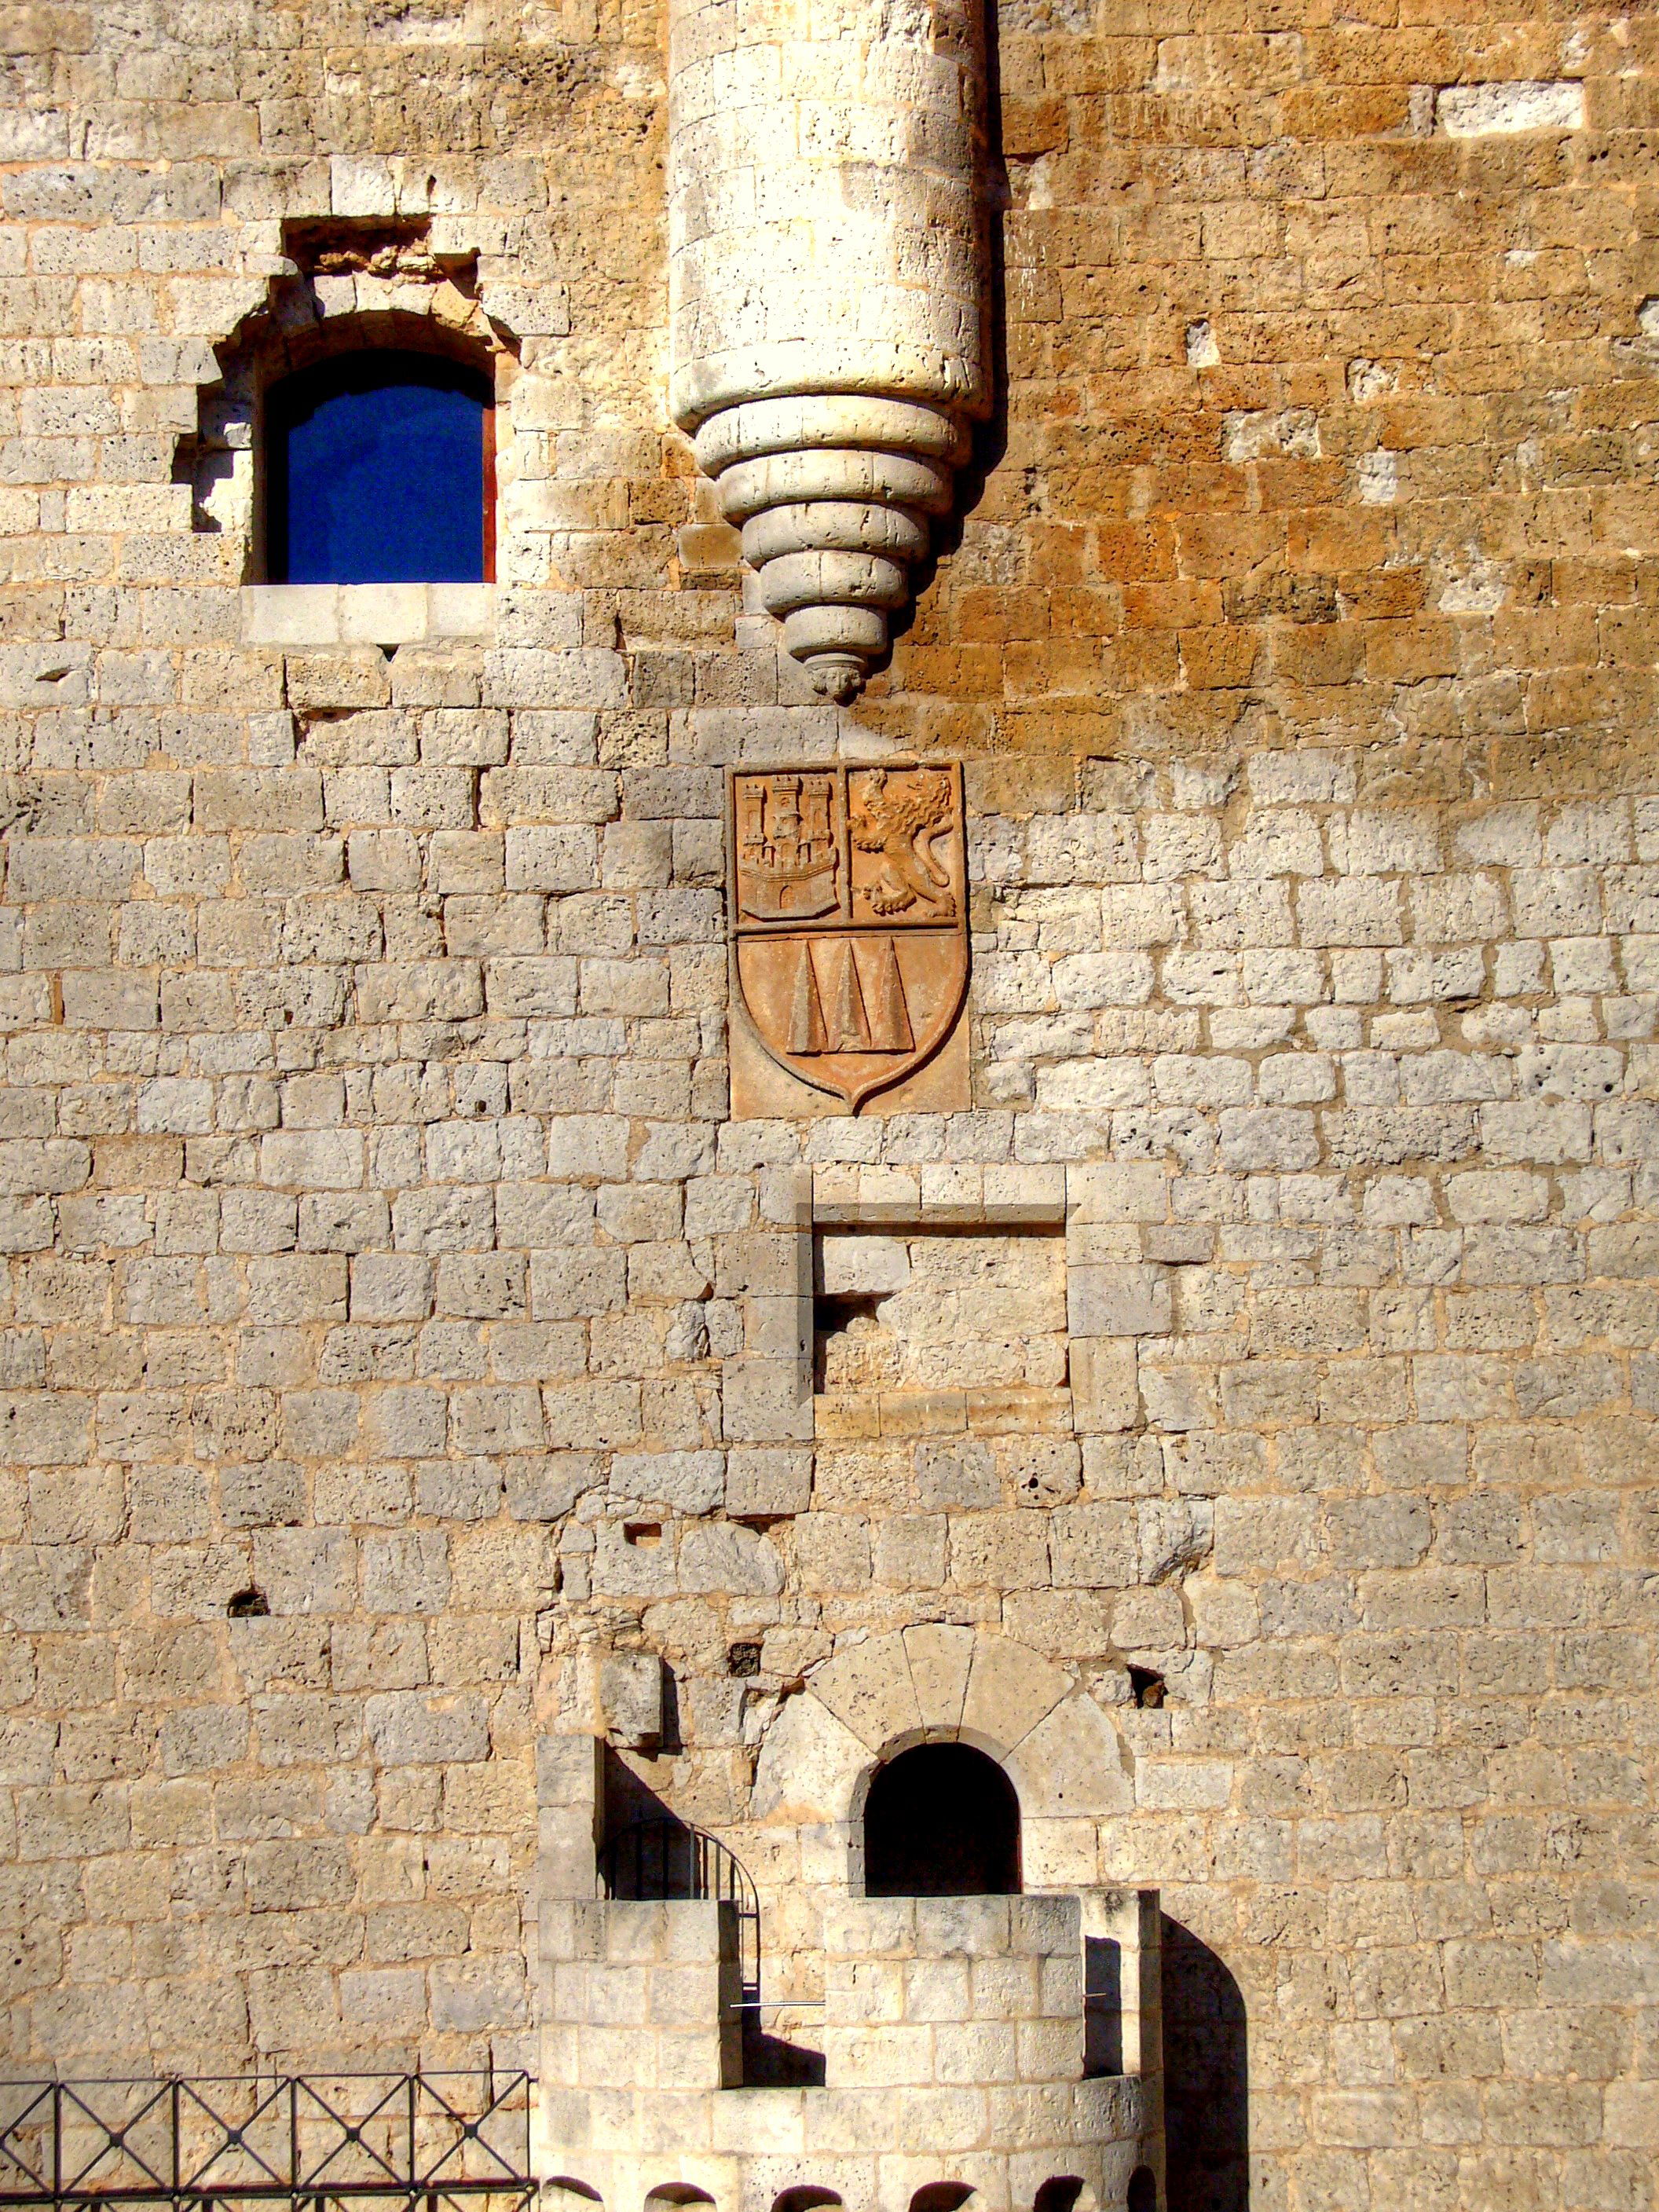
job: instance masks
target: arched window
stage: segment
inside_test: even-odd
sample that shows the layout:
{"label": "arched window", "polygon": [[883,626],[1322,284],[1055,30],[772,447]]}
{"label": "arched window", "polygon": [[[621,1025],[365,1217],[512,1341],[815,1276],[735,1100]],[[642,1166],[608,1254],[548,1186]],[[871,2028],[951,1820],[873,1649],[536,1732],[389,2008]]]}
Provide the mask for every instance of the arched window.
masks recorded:
{"label": "arched window", "polygon": [[955,2182],[942,2181],[924,2185],[915,2191],[910,2199],[909,2212],[960,2212],[971,2204],[977,2193],[970,2185]]}
{"label": "arched window", "polygon": [[879,1769],[872,1780],[865,1808],[865,1889],[869,1897],[1012,1894],[1020,1889],[1019,1811],[1015,1790],[1000,1767],[986,1755],[964,1744],[925,1744],[902,1753]]}
{"label": "arched window", "polygon": [[1033,2200],[1033,2212],[1095,2212],[1096,2200],[1094,2193],[1081,2178],[1073,2175],[1050,2178],[1039,2185]]}
{"label": "arched window", "polygon": [[437,354],[378,349],[339,356],[282,380],[265,394],[265,574],[274,584],[476,583],[494,580],[494,398],[488,378],[474,369]]}

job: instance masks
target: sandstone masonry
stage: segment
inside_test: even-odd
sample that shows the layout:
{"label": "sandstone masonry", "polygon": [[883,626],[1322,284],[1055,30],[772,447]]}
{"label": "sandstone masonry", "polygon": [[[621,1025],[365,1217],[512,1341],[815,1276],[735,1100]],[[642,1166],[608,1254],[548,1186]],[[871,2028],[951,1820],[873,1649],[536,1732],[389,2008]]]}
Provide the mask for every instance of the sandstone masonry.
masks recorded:
{"label": "sandstone masonry", "polygon": [[[38,0],[0,8],[0,750],[6,820],[0,927],[0,2033],[10,2075],[528,2065],[542,2082],[540,2151],[622,2212],[680,2183],[771,2212],[718,2021],[739,1965],[722,1911],[594,1897],[606,1803],[656,1804],[722,1842],[756,1886],[767,2033],[824,2061],[825,2087],[763,2089],[793,2186],[896,2212],[959,2156],[988,2212],[1025,2212],[1054,2174],[1120,2203],[1168,2098],[1170,2206],[1651,2212],[1659,2130],[1659,1842],[1653,1666],[1659,1308],[1659,546],[1654,17],[1644,9],[1029,0],[987,27],[990,416],[951,401],[962,462],[890,652],[850,706],[822,697],[790,651],[671,401],[666,28],[657,10],[510,0]],[[723,805],[729,764],[892,755],[965,762],[972,933],[968,1111],[737,1121],[728,1112]],[[495,375],[501,513],[495,586],[272,597],[258,556],[259,395],[282,365],[437,328]],[[994,1748],[1022,1793],[1030,1896],[897,1912],[860,1894],[859,1792],[895,1744],[949,1733]],[[1127,1961],[1117,2069],[1079,2070],[1088,1937]],[[639,2114],[665,2086],[695,2093],[707,2178],[669,2171]],[[922,10],[800,3],[771,27],[784,50],[820,16],[925,43]],[[866,2139],[902,2090],[919,2140]]]}

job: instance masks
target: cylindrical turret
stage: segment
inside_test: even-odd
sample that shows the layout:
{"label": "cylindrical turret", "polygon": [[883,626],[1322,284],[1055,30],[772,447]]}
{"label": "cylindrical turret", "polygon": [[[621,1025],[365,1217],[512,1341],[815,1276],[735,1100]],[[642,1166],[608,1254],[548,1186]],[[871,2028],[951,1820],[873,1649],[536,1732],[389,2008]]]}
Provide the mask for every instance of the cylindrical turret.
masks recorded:
{"label": "cylindrical turret", "polygon": [[988,410],[986,232],[981,191],[983,45],[975,0],[671,0],[670,160],[672,404],[759,575],[763,604],[784,620],[786,643],[827,695],[848,697],[887,642],[889,614],[908,599],[911,566],[927,555],[929,516],[948,510],[971,418]]}

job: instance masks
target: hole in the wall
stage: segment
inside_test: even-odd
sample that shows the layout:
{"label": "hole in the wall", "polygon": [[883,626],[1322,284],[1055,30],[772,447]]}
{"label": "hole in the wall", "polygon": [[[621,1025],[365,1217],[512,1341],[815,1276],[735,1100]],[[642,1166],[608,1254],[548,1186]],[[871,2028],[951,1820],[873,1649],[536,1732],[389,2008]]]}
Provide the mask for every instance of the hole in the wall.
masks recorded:
{"label": "hole in the wall", "polygon": [[762,1647],[757,1642],[736,1642],[729,1647],[727,1654],[728,1672],[732,1677],[747,1678],[758,1675],[761,1670],[762,1658]]}
{"label": "hole in the wall", "polygon": [[809,2185],[802,2185],[785,2190],[775,2199],[771,2212],[819,2212],[819,2208],[839,2207],[844,2203],[842,2197],[833,2190]]}
{"label": "hole in the wall", "polygon": [[958,2182],[940,2181],[926,2185],[914,2192],[910,2201],[909,2212],[957,2212],[975,2197],[976,2192],[971,2185]]}
{"label": "hole in the wall", "polygon": [[623,1531],[624,1541],[630,1546],[640,1548],[655,1548],[660,1545],[662,1539],[661,1523],[650,1522],[625,1522]]}
{"label": "hole in the wall", "polygon": [[1085,2197],[1086,2185],[1081,2178],[1074,2176],[1059,2176],[1045,2180],[1036,2191],[1033,2201],[1033,2212],[1080,2212]]}
{"label": "hole in the wall", "polygon": [[896,1354],[880,1324],[880,1310],[888,1294],[821,1295],[813,1299],[813,1364],[815,1391],[868,1388],[891,1382],[898,1374]]}
{"label": "hole in the wall", "polygon": [[251,1586],[233,1595],[226,1606],[227,1617],[234,1619],[267,1617],[270,1613],[270,1604],[264,1593],[256,1587]]}
{"label": "hole in the wall", "polygon": [[399,219],[382,216],[285,219],[283,228],[284,253],[306,274],[428,275],[437,265],[429,246],[429,222],[423,217]]}
{"label": "hole in the wall", "polygon": [[694,2205],[713,2205],[715,2200],[705,2191],[693,2185],[680,2183],[659,2185],[647,2193],[644,2201],[648,2212],[653,2208],[682,2207]]}
{"label": "hole in the wall", "polygon": [[1155,1670],[1131,1665],[1128,1669],[1133,1703],[1139,1708],[1154,1710],[1161,1708],[1165,1703],[1167,1686],[1164,1676]]}
{"label": "hole in the wall", "polygon": [[998,1763],[968,1744],[933,1742],[913,1747],[878,1768],[871,1782],[864,1812],[865,1893],[869,1897],[924,1897],[1012,1894],[1020,1891],[1020,1806],[1012,1785]]}
{"label": "hole in the wall", "polygon": [[1126,2212],[1158,2212],[1158,2196],[1156,2179],[1151,2168],[1142,2165],[1131,2176],[1126,2197]]}

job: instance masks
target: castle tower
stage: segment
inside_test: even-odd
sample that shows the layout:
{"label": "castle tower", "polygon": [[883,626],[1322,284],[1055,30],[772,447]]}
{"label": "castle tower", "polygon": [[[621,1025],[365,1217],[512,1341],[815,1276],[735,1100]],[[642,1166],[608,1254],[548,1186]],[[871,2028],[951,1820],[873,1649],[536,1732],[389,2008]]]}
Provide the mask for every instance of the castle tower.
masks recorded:
{"label": "castle tower", "polygon": [[1652,8],[1097,6],[1064,0],[13,0],[0,35],[0,2212],[1655,2212],[1659,1353],[1659,338]]}

